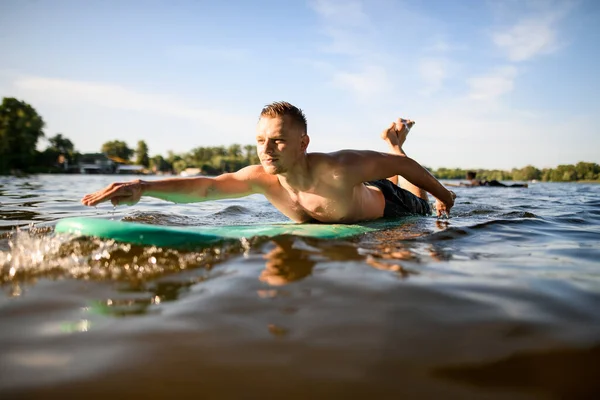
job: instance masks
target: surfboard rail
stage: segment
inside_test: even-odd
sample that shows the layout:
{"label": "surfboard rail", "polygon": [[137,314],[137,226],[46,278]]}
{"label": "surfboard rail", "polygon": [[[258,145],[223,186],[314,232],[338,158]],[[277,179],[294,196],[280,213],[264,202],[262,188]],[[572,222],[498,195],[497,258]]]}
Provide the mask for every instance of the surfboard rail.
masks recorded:
{"label": "surfboard rail", "polygon": [[392,221],[388,220],[380,220],[357,224],[322,224],[318,223],[302,224],[288,222],[265,224],[214,226],[175,226],[155,225],[133,222],[86,217],[74,217],[60,220],[55,227],[55,232],[59,233],[94,237],[141,245],[152,245],[162,247],[174,247],[206,245],[210,245],[229,240],[249,239],[255,237],[273,237],[283,235],[292,235],[325,239],[345,238],[371,232],[398,226],[407,220],[401,219]]}

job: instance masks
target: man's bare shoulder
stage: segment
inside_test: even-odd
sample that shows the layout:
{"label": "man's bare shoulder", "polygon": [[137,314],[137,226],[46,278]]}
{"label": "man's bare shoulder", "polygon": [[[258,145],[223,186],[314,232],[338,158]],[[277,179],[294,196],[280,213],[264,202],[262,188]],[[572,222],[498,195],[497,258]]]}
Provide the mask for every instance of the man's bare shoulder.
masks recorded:
{"label": "man's bare shoulder", "polygon": [[355,165],[350,159],[355,152],[354,150],[341,150],[336,152],[326,153],[311,153],[307,155],[314,176],[318,176],[322,180],[328,181],[331,183],[337,182],[338,184],[345,185],[345,183],[354,173],[353,165]]}
{"label": "man's bare shoulder", "polygon": [[310,164],[313,168],[318,167],[328,168],[339,164],[339,159],[338,152],[324,153],[313,152],[315,153],[308,153],[307,158]]}
{"label": "man's bare shoulder", "polygon": [[380,164],[390,164],[389,157],[396,157],[392,155],[370,150],[360,150],[346,149],[338,151],[324,154],[320,153],[315,154],[315,165],[313,174],[323,180],[340,187],[350,187],[369,180],[380,179],[376,177],[382,173],[378,172]]}
{"label": "man's bare shoulder", "polygon": [[346,149],[328,153],[311,153],[307,155],[312,165],[316,168],[343,169],[365,158],[379,155],[382,153],[368,150],[361,150]]}

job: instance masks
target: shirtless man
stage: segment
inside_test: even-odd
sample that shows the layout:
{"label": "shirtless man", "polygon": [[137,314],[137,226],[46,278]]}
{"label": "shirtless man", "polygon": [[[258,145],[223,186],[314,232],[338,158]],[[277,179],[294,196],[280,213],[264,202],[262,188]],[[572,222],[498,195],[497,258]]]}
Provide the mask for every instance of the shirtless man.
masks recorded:
{"label": "shirtless man", "polygon": [[[402,146],[413,121],[398,120],[383,131],[382,138],[390,145],[391,154],[372,151],[343,150],[332,153],[306,153],[310,141],[307,131],[306,118],[301,110],[287,102],[275,102],[263,108],[257,126],[257,152],[262,164],[248,166],[234,173],[226,173],[214,178],[207,177],[175,178],[153,181],[136,180],[123,183],[114,183],[103,189],[82,198],[83,205],[92,206],[110,200],[113,205],[137,203],[142,196],[149,196],[177,203],[187,203],[228,198],[236,198],[258,193],[262,194],[285,215],[298,223],[316,221],[327,223],[350,223],[411,214],[431,215],[431,210],[427,200],[427,191],[437,199],[436,208],[437,216],[448,215],[454,203],[455,194],[449,191],[426,170],[404,153]],[[403,188],[397,187],[397,174],[406,179],[402,183]]]}
{"label": "shirtless man", "polygon": [[472,171],[468,171],[466,175],[466,179],[470,182],[466,183],[461,182],[458,186],[475,187],[479,186],[500,187],[506,187],[527,188],[529,184],[517,184],[507,185],[502,183],[497,180],[486,181],[482,181],[476,178],[476,172]]}

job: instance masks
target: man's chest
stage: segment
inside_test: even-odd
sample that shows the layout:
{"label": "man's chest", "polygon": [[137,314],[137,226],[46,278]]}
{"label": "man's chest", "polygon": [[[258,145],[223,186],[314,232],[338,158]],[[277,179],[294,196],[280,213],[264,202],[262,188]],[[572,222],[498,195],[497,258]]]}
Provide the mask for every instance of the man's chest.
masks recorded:
{"label": "man's chest", "polygon": [[267,197],[277,208],[289,217],[298,221],[304,221],[314,219],[324,222],[329,221],[336,221],[344,218],[345,216],[352,207],[353,201],[353,193],[348,191],[344,191],[326,187],[320,187],[315,190],[307,191],[293,191],[282,188],[271,193]]}

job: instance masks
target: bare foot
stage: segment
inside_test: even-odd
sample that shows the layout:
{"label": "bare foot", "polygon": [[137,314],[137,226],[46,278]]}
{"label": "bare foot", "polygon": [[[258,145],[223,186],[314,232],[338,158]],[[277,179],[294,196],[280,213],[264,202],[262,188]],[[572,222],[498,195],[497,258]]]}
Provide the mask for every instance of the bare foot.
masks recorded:
{"label": "bare foot", "polygon": [[386,129],[381,133],[381,138],[385,141],[392,146],[397,146],[401,148],[405,141],[410,129],[414,126],[415,122],[411,120],[409,120],[398,118],[396,122],[394,122]]}

